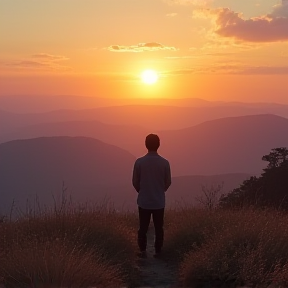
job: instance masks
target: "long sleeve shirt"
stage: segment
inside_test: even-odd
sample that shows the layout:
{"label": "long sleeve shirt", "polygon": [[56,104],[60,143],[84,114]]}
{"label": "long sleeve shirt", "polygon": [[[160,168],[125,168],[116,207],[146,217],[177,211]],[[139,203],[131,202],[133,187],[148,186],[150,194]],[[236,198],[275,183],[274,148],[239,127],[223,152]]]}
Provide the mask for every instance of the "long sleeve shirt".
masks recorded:
{"label": "long sleeve shirt", "polygon": [[160,156],[157,152],[149,152],[144,156],[137,159],[134,165],[132,183],[135,189],[138,193],[137,203],[140,208],[147,209],[161,209],[165,207],[165,193],[171,184],[171,176],[170,165],[168,161],[164,158]]}

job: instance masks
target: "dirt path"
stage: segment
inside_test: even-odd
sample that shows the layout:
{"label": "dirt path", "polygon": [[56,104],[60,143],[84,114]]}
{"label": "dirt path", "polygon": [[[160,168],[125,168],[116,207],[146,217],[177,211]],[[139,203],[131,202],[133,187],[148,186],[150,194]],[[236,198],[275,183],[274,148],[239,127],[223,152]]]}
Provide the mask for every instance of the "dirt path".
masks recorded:
{"label": "dirt path", "polygon": [[154,228],[153,226],[149,228],[147,237],[148,239],[147,247],[147,258],[139,260],[139,265],[141,272],[141,283],[140,287],[171,288],[178,287],[176,279],[177,279],[176,267],[174,266],[163,257],[163,259],[161,258],[157,259],[153,257],[154,251]]}

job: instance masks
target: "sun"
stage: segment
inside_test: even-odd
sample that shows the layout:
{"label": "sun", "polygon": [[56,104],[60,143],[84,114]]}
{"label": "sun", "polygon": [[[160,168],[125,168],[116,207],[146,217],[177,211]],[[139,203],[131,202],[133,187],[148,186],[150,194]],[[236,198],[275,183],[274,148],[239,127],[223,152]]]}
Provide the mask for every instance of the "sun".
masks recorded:
{"label": "sun", "polygon": [[158,80],[159,77],[156,71],[149,69],[145,70],[144,70],[141,75],[142,82],[148,85],[150,85],[155,84]]}

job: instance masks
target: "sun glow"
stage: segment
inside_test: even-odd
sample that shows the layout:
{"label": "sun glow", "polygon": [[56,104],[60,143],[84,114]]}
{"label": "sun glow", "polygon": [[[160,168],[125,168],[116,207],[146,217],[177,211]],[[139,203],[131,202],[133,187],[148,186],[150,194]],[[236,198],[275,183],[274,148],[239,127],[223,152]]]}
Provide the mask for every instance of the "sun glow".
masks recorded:
{"label": "sun glow", "polygon": [[155,84],[158,80],[159,77],[156,71],[152,70],[148,69],[150,70],[146,70],[142,72],[141,76],[142,82],[148,85],[150,85]]}

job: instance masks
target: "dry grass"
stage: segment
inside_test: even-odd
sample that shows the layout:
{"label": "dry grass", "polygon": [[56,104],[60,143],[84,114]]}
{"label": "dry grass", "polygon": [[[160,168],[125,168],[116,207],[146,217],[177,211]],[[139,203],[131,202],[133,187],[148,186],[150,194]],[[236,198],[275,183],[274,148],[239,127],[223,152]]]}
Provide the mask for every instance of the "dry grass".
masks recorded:
{"label": "dry grass", "polygon": [[[136,287],[139,274],[136,263],[138,216],[134,213],[117,213],[114,209],[98,208],[86,209],[67,209],[27,215],[16,221],[9,221],[0,224],[0,280],[8,287],[116,287],[127,286]],[[179,277],[180,283],[187,287],[200,287],[209,286],[213,287],[217,284],[249,285],[253,287],[264,287],[272,283],[281,287],[288,287],[288,215],[274,210],[216,210],[212,211],[187,207],[167,210],[165,218],[165,235],[164,250],[173,262],[178,263]]]}
{"label": "dry grass", "polygon": [[183,208],[177,207],[178,208],[167,210],[165,218],[166,227],[165,238],[165,252],[176,261],[180,261],[183,260],[184,255],[204,243],[207,237],[209,238],[211,234],[215,233],[220,229],[222,229],[223,223],[222,218],[226,216],[222,213],[216,214],[204,209],[196,209],[187,207]]}
{"label": "dry grass", "polygon": [[87,209],[83,211],[73,209],[61,211],[61,213],[47,212],[36,215],[24,217],[17,221],[2,223],[0,227],[0,260],[1,264],[0,271],[0,278],[9,288],[15,284],[19,287],[41,287],[47,285],[51,287],[86,287],[90,286],[105,287],[117,287],[131,284],[137,276],[136,262],[135,255],[137,250],[135,222],[133,214],[118,213],[113,210],[97,209]]}
{"label": "dry grass", "polygon": [[182,284],[189,287],[194,286],[205,287],[202,285],[215,285],[215,283],[226,284],[241,284],[250,285],[254,287],[263,285],[276,284],[286,288],[288,284],[288,216],[275,211],[246,210],[236,211],[226,211],[220,210],[212,212],[194,209],[178,211],[178,218],[170,218],[167,234],[167,250],[171,249],[178,252],[177,256],[181,262],[179,266],[179,277]]}

